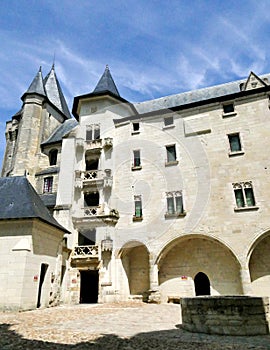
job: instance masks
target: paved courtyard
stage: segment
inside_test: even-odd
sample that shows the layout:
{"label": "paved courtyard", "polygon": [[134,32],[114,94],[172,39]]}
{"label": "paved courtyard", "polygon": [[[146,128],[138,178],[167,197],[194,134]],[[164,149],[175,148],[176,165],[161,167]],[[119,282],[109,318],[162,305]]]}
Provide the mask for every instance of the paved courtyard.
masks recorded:
{"label": "paved courtyard", "polygon": [[176,304],[165,304],[159,305],[139,303],[121,303],[117,304],[102,304],[67,306],[16,313],[0,313],[0,349],[24,350],[31,349],[70,350],[99,349],[124,349],[128,350],[159,349],[179,349],[183,350],[196,349],[226,349],[246,350],[251,349],[270,349],[270,336],[245,337],[213,336],[187,332],[181,329],[180,306]]}

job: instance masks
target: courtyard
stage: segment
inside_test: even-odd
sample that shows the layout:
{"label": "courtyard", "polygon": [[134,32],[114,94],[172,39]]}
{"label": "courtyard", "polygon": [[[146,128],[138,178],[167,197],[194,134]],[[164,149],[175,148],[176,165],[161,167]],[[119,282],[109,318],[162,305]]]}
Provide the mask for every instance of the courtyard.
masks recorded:
{"label": "courtyard", "polygon": [[235,349],[239,350],[258,349],[270,349],[270,336],[237,337],[227,336],[218,336],[188,332],[181,329],[180,305],[176,304],[147,304],[138,302],[130,303],[98,304],[82,304],[74,306],[65,306],[21,312],[0,312],[0,349],[24,350],[33,349],[67,350],[100,349],[124,349],[128,350],[159,349],[179,349],[184,350],[203,349]]}

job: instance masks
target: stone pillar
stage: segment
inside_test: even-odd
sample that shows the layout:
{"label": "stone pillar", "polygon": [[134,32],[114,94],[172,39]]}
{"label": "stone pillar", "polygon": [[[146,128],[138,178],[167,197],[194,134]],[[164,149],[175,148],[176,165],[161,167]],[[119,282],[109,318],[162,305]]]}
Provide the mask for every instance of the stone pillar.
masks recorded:
{"label": "stone pillar", "polygon": [[153,291],[157,291],[158,289],[158,265],[156,264],[151,264],[151,261],[150,264],[150,290]]}
{"label": "stone pillar", "polygon": [[241,280],[243,292],[244,295],[251,295],[251,279],[249,270],[248,266],[244,265],[246,266],[241,266],[240,274],[241,276]]}
{"label": "stone pillar", "polygon": [[154,263],[151,263],[151,258],[149,262],[150,285],[150,289],[148,295],[148,302],[151,303],[160,303],[160,295],[158,281],[158,265]]}

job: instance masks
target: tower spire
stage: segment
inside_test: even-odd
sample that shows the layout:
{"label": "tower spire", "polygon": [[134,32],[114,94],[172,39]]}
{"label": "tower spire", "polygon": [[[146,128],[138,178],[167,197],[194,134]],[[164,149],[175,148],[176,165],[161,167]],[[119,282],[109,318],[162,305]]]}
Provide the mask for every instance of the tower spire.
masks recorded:
{"label": "tower spire", "polygon": [[120,97],[120,95],[112,77],[108,65],[106,65],[105,70],[99,81],[96,86],[93,92],[94,93],[109,92],[119,97]]}
{"label": "tower spire", "polygon": [[43,81],[42,70],[42,68],[41,65],[36,75],[25,93],[23,94],[22,99],[28,94],[38,94],[42,96],[46,96],[46,94]]}

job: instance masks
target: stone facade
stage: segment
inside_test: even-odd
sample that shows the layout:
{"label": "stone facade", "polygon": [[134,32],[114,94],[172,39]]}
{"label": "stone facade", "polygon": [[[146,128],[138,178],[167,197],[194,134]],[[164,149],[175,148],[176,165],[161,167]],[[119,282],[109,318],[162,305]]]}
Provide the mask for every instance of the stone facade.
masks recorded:
{"label": "stone facade", "polygon": [[[20,169],[28,168],[28,176],[39,194],[43,195],[45,178],[52,175],[56,202],[50,207],[57,221],[72,233],[66,237],[68,255],[62,286],[61,298],[64,303],[105,302],[134,299],[147,299],[153,302],[163,302],[202,294],[219,295],[247,295],[270,296],[269,223],[269,201],[270,189],[267,185],[270,166],[267,150],[270,146],[269,132],[270,122],[269,100],[270,88],[266,77],[260,78],[253,73],[245,80],[132,105],[120,97],[107,67],[94,92],[74,98],[73,113],[77,121],[72,128],[65,128],[68,122],[55,117],[56,121],[47,140],[42,135],[41,125],[30,116],[32,138],[27,144],[30,164],[32,168],[20,165]],[[15,170],[9,173],[10,162],[19,167],[19,158],[24,159],[25,133],[14,146],[9,139],[3,169],[3,176],[13,175]],[[58,152],[57,164],[50,165],[50,152],[56,148]],[[34,100],[29,105],[35,118],[41,113]],[[21,120],[29,118],[24,114]]]}

